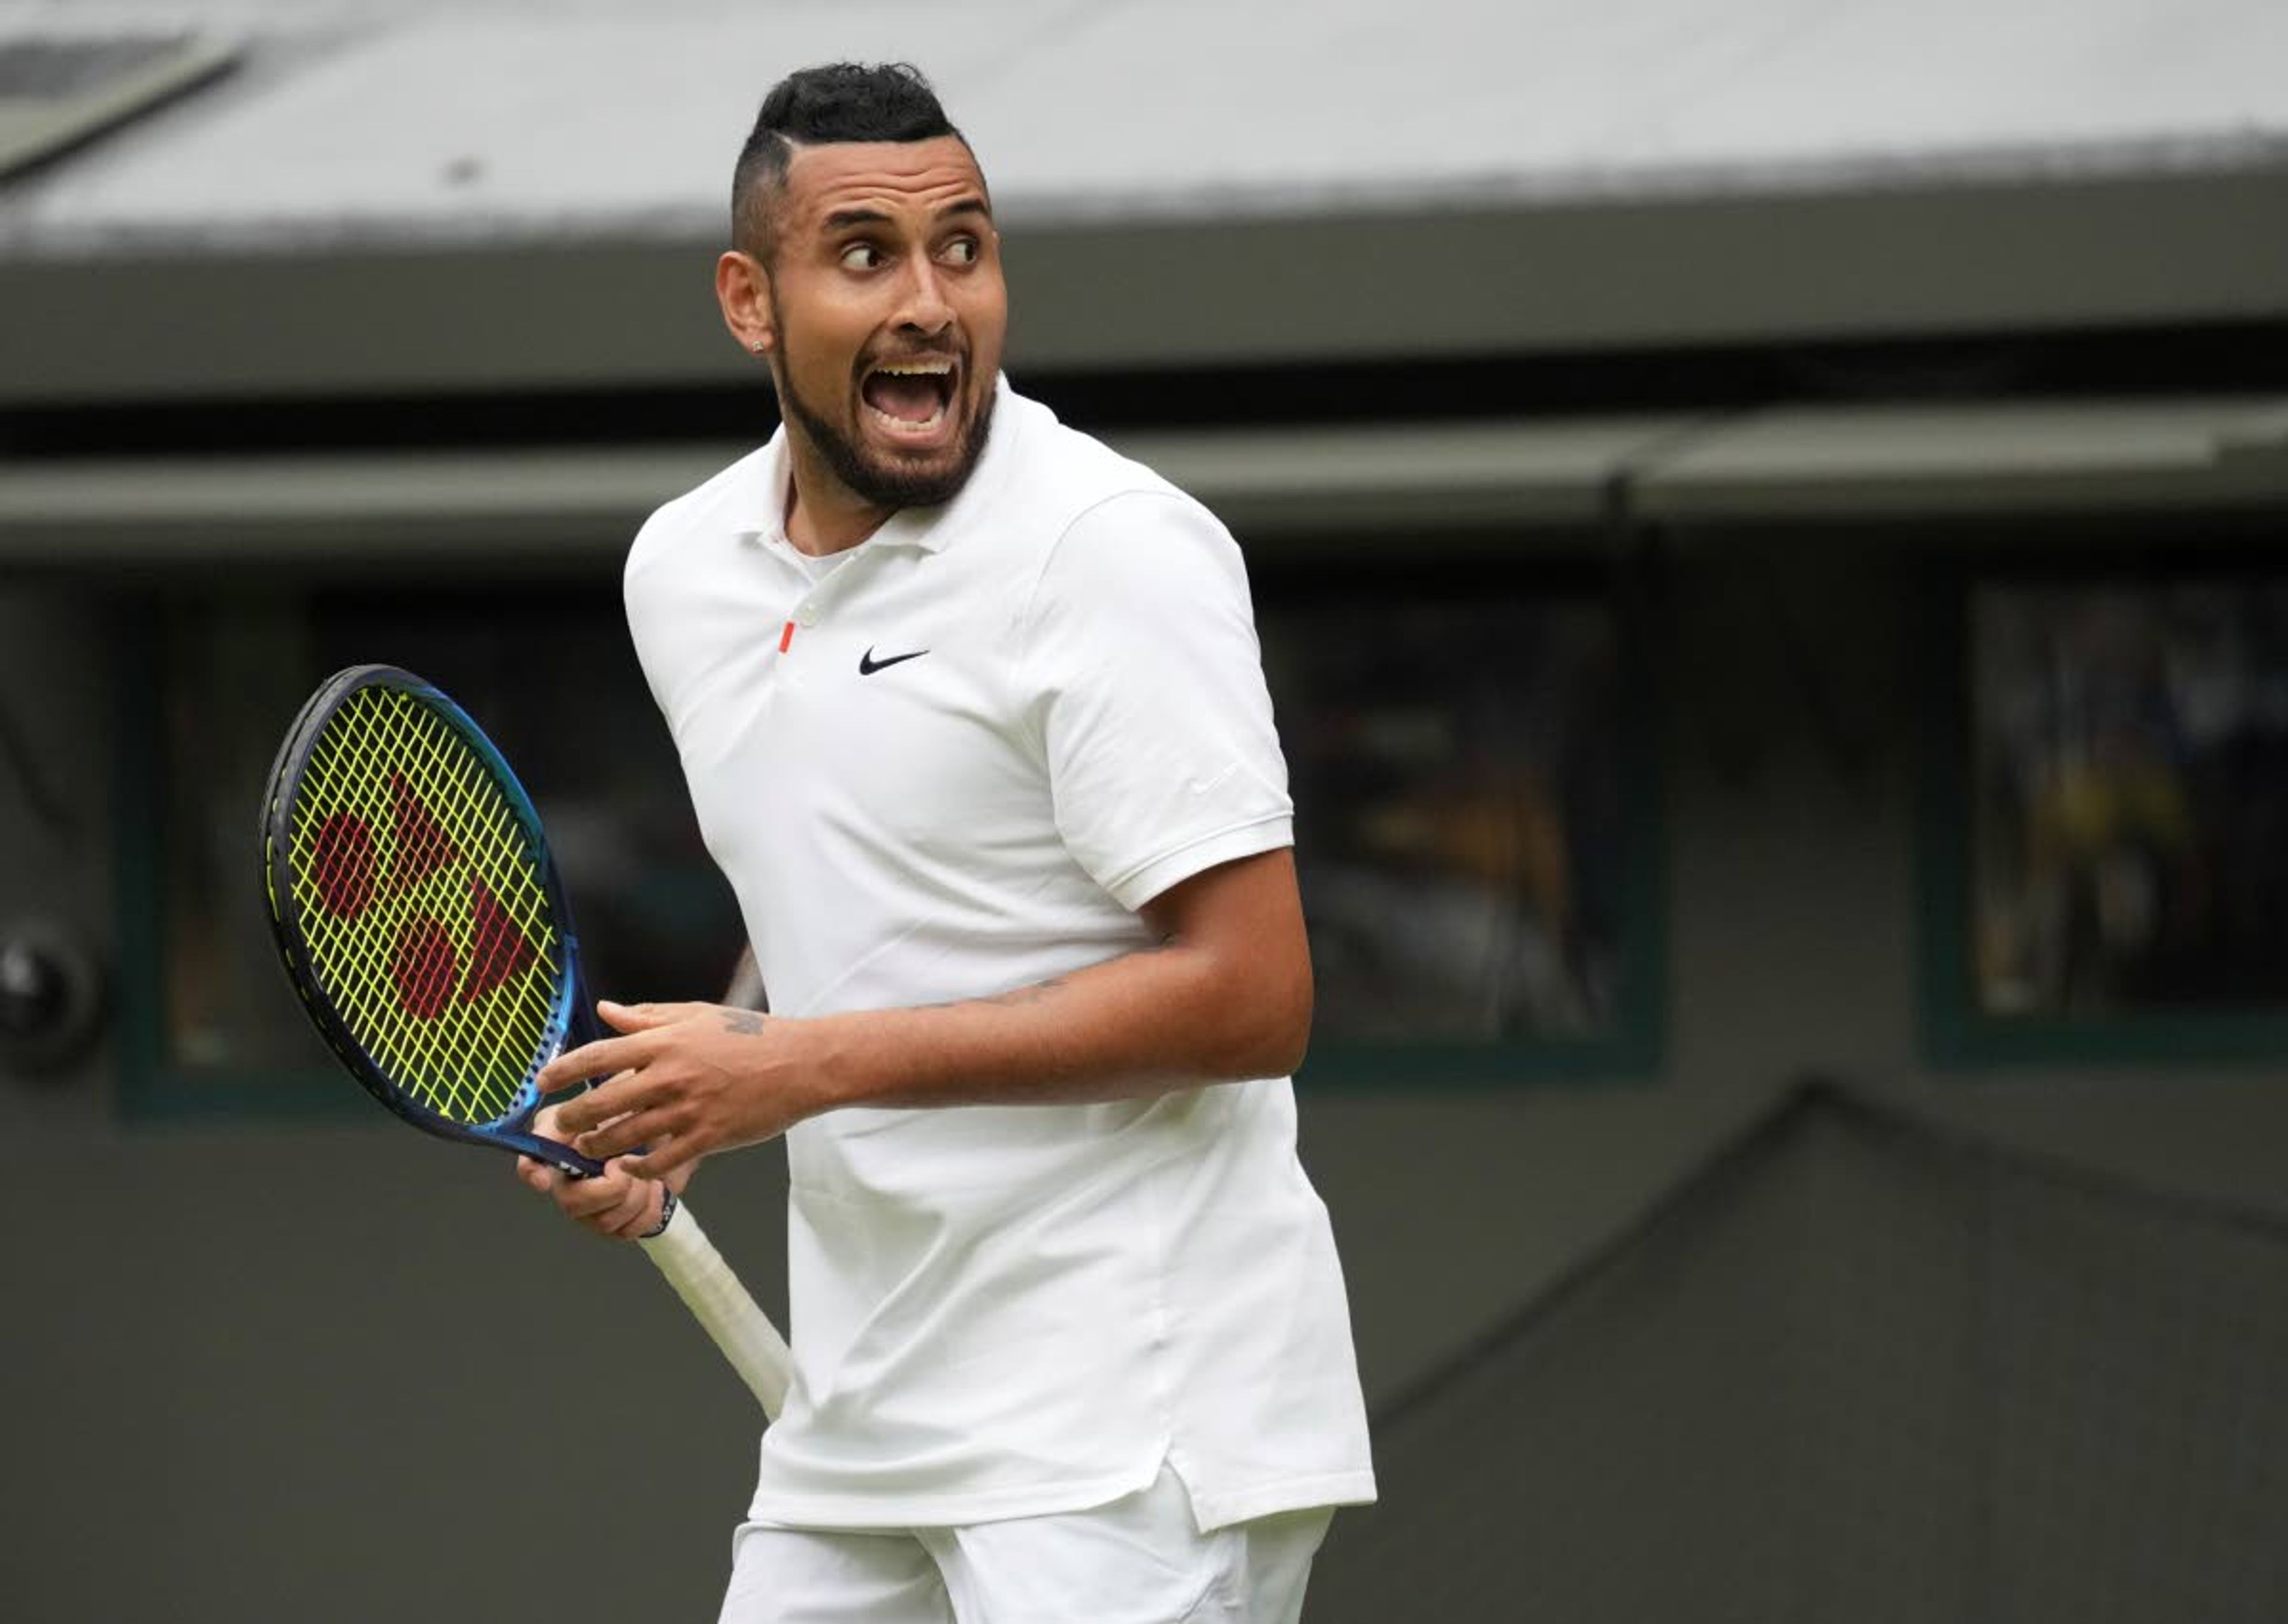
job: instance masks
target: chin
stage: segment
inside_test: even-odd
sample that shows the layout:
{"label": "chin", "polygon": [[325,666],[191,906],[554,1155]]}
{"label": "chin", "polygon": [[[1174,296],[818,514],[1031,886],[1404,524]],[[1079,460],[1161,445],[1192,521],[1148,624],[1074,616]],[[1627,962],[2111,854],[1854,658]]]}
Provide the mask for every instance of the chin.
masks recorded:
{"label": "chin", "polygon": [[925,449],[911,449],[878,441],[859,440],[856,460],[863,466],[864,482],[848,481],[862,495],[889,506],[937,506],[949,501],[965,486],[981,456],[990,424],[990,400],[966,411],[950,425],[951,436],[945,443]]}
{"label": "chin", "polygon": [[869,471],[871,488],[859,493],[883,505],[892,507],[937,506],[951,500],[966,483],[974,468],[974,459],[957,455],[924,462],[875,459]]}
{"label": "chin", "polygon": [[798,392],[782,392],[782,410],[800,427],[842,486],[864,502],[887,508],[941,505],[953,498],[967,482],[984,449],[992,416],[993,395],[967,402],[947,440],[924,448],[901,447],[887,436],[868,431],[862,415],[870,409],[862,399],[854,401],[838,424],[810,408]]}

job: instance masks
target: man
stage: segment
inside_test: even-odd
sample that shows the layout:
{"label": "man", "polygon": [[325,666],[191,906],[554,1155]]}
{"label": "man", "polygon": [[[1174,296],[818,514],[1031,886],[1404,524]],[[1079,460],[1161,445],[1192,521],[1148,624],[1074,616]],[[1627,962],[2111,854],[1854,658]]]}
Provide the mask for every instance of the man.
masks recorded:
{"label": "man", "polygon": [[559,1058],[542,1084],[613,1079],[554,1111],[552,1129],[612,1168],[577,1184],[528,1163],[523,1175],[594,1230],[646,1233],[701,1157],[783,1136],[788,1145],[794,1389],[768,1434],[723,1619],[1130,1621],[1292,1620],[1331,1508],[1374,1493],[1343,1292],[1325,1214],[1295,1161],[1291,1073],[1307,1036],[1311,978],[1290,852],[1291,816],[1237,549],[1201,506],[1011,391],[998,374],[1008,309],[989,191],[972,152],[911,68],[838,66],[798,72],[772,91],[740,160],[717,293],[729,329],[770,368],[783,424],[772,442],[652,517],[625,572],[631,632],[679,750],[703,833],[738,895],[773,1016],[701,1004],[601,1008],[616,1035]]}

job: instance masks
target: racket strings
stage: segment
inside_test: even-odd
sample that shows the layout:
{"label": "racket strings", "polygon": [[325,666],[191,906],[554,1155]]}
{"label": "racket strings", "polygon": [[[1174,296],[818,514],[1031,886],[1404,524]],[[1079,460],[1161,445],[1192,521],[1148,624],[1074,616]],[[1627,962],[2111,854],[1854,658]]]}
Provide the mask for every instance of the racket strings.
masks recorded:
{"label": "racket strings", "polygon": [[[519,821],[500,796],[490,773],[449,725],[425,706],[393,690],[371,689],[362,698],[388,707],[389,719],[401,725],[396,741],[412,747],[414,772],[387,773],[393,823],[400,833],[393,883],[402,891],[463,862],[469,869],[468,915],[473,936],[479,933],[481,911],[489,922],[505,918],[528,943],[536,925],[553,943],[553,931],[544,920],[545,899]],[[476,979],[476,953],[469,955],[469,978],[460,979],[464,960],[453,933],[431,917],[409,935],[401,930],[393,944],[391,970],[398,1002],[390,1014],[401,1036],[441,1036],[445,1044],[443,1081],[449,1105],[466,1100],[473,1120],[489,1120],[511,1109],[537,1048],[552,1001],[552,979],[531,989],[539,1002],[524,1023],[513,1001],[487,1002],[472,1011],[478,1018],[438,1026],[429,1024],[453,1002],[467,1003],[487,989]],[[504,890],[521,899],[523,917],[503,914],[493,892]],[[458,850],[474,836],[474,851]]]}
{"label": "racket strings", "polygon": [[357,891],[378,885],[383,906],[344,920],[305,910],[314,968],[360,1042],[396,1082],[444,1114],[466,1121],[489,1117],[506,1108],[501,1089],[486,1080],[501,1068],[485,1064],[505,1034],[473,1029],[476,1022],[449,1019],[457,957],[449,926],[433,910],[434,905],[452,906],[447,886],[415,888],[441,863],[442,845],[431,821],[409,822],[404,815],[407,801],[425,804],[401,770],[410,764],[422,779],[434,775],[436,763],[409,761],[412,755],[434,756],[429,741],[398,727],[383,735],[370,690],[350,701],[362,715],[344,714],[344,726],[314,751],[304,793],[317,805],[338,801],[362,806],[391,832],[386,871],[377,877],[371,859]]}
{"label": "racket strings", "polygon": [[[513,995],[456,1010],[479,986],[460,981],[462,959],[455,931],[434,912],[415,912],[407,902],[459,905],[458,887],[468,886],[472,915],[486,875],[530,868],[519,828],[484,772],[446,724],[414,701],[388,691],[370,690],[359,697],[361,724],[394,724],[364,742],[377,754],[361,757],[354,748],[337,758],[363,770],[369,801],[385,787],[393,836],[386,888],[401,905],[378,915],[359,947],[361,975],[345,978],[351,1010],[364,1020],[376,1059],[433,1109],[465,1121],[492,1120],[512,1108],[543,1035],[553,986],[527,988],[541,1007],[518,1010]],[[513,926],[529,936],[544,914],[544,897],[536,881],[522,889],[522,918]],[[458,849],[472,834],[489,836],[468,853]],[[388,942],[385,982],[377,950],[385,937]],[[441,872],[449,877],[438,887],[423,883]],[[489,820],[466,814],[491,804]]]}
{"label": "racket strings", "polygon": [[514,1108],[549,1036],[560,967],[558,936],[535,852],[494,774],[456,727],[412,694],[373,686],[354,693],[326,724],[304,767],[294,808],[288,863],[296,912],[319,983],[355,1040],[397,1085],[440,1113],[467,1123],[496,1121]]}

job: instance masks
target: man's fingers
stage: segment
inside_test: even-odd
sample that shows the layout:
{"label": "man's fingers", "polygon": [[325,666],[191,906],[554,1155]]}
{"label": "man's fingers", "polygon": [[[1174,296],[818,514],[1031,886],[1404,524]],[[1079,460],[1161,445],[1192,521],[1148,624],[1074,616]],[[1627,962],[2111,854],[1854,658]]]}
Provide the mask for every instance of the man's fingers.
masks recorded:
{"label": "man's fingers", "polygon": [[615,1030],[624,1033],[637,1033],[687,1018],[691,1012],[709,1007],[700,1003],[687,1002],[624,1004],[603,999],[596,1006],[600,1017]]}
{"label": "man's fingers", "polygon": [[616,1165],[606,1173],[586,1179],[568,1179],[556,1193],[560,1209],[586,1230],[606,1238],[618,1239],[643,1232],[642,1219],[655,1206],[654,1185],[632,1179]]}
{"label": "man's fingers", "polygon": [[[582,1227],[607,1239],[625,1240],[640,1237],[657,1226],[662,1186],[632,1175],[625,1161],[596,1156],[608,1163],[603,1172],[586,1177],[573,1176],[540,1158],[520,1154],[515,1168],[520,1181],[553,1200],[560,1210]],[[568,1138],[562,1119],[563,1106],[551,1105],[535,1116],[534,1128],[548,1137]]]}
{"label": "man's fingers", "polygon": [[614,1225],[624,1219],[621,1209],[632,1205],[640,1208],[647,1199],[643,1187],[616,1170],[592,1177],[573,1177],[543,1160],[520,1155],[516,1169],[522,1183],[553,1200],[560,1211],[579,1223],[594,1228],[600,1222]]}
{"label": "man's fingers", "polygon": [[624,1072],[576,1097],[555,1106],[552,1137],[579,1148],[594,1160],[607,1160],[608,1153],[600,1154],[576,1144],[581,1137],[610,1126],[644,1106],[656,1091],[644,1086],[640,1072]]}
{"label": "man's fingers", "polygon": [[632,1198],[615,1216],[609,1231],[616,1239],[629,1240],[640,1238],[657,1227],[661,1187],[651,1181],[631,1180]]}
{"label": "man's fingers", "polygon": [[645,1050],[640,1035],[601,1039],[560,1054],[544,1066],[535,1080],[542,1093],[557,1092],[593,1077],[615,1075],[640,1065]]}
{"label": "man's fingers", "polygon": [[667,1136],[664,1112],[655,1108],[647,1108],[639,1101],[609,1116],[592,1130],[581,1132],[572,1144],[583,1154],[602,1162],[643,1150]]}
{"label": "man's fingers", "polygon": [[663,1137],[641,1153],[624,1156],[616,1164],[626,1170],[632,1177],[646,1180],[668,1180],[672,1174],[695,1162],[703,1154],[703,1147],[685,1137]]}
{"label": "man's fingers", "polygon": [[555,1193],[560,1208],[568,1216],[584,1222],[602,1218],[612,1213],[625,1200],[626,1194],[624,1187],[616,1188],[592,1178],[567,1181]]}

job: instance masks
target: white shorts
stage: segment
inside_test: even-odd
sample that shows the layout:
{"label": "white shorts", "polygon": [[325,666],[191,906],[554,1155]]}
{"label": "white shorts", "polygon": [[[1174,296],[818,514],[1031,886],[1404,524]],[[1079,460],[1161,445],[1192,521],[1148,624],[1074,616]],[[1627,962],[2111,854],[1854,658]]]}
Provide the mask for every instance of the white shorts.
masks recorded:
{"label": "white shorts", "polygon": [[735,1538],[734,1567],[719,1624],[1293,1624],[1299,1618],[1308,1569],[1331,1518],[1327,1509],[1271,1516],[1201,1534],[1195,1526],[1188,1497],[1174,1473],[1164,1467],[1154,1485],[1141,1493],[1087,1510],[951,1527],[887,1531],[800,1530],[759,1523],[743,1524]]}

